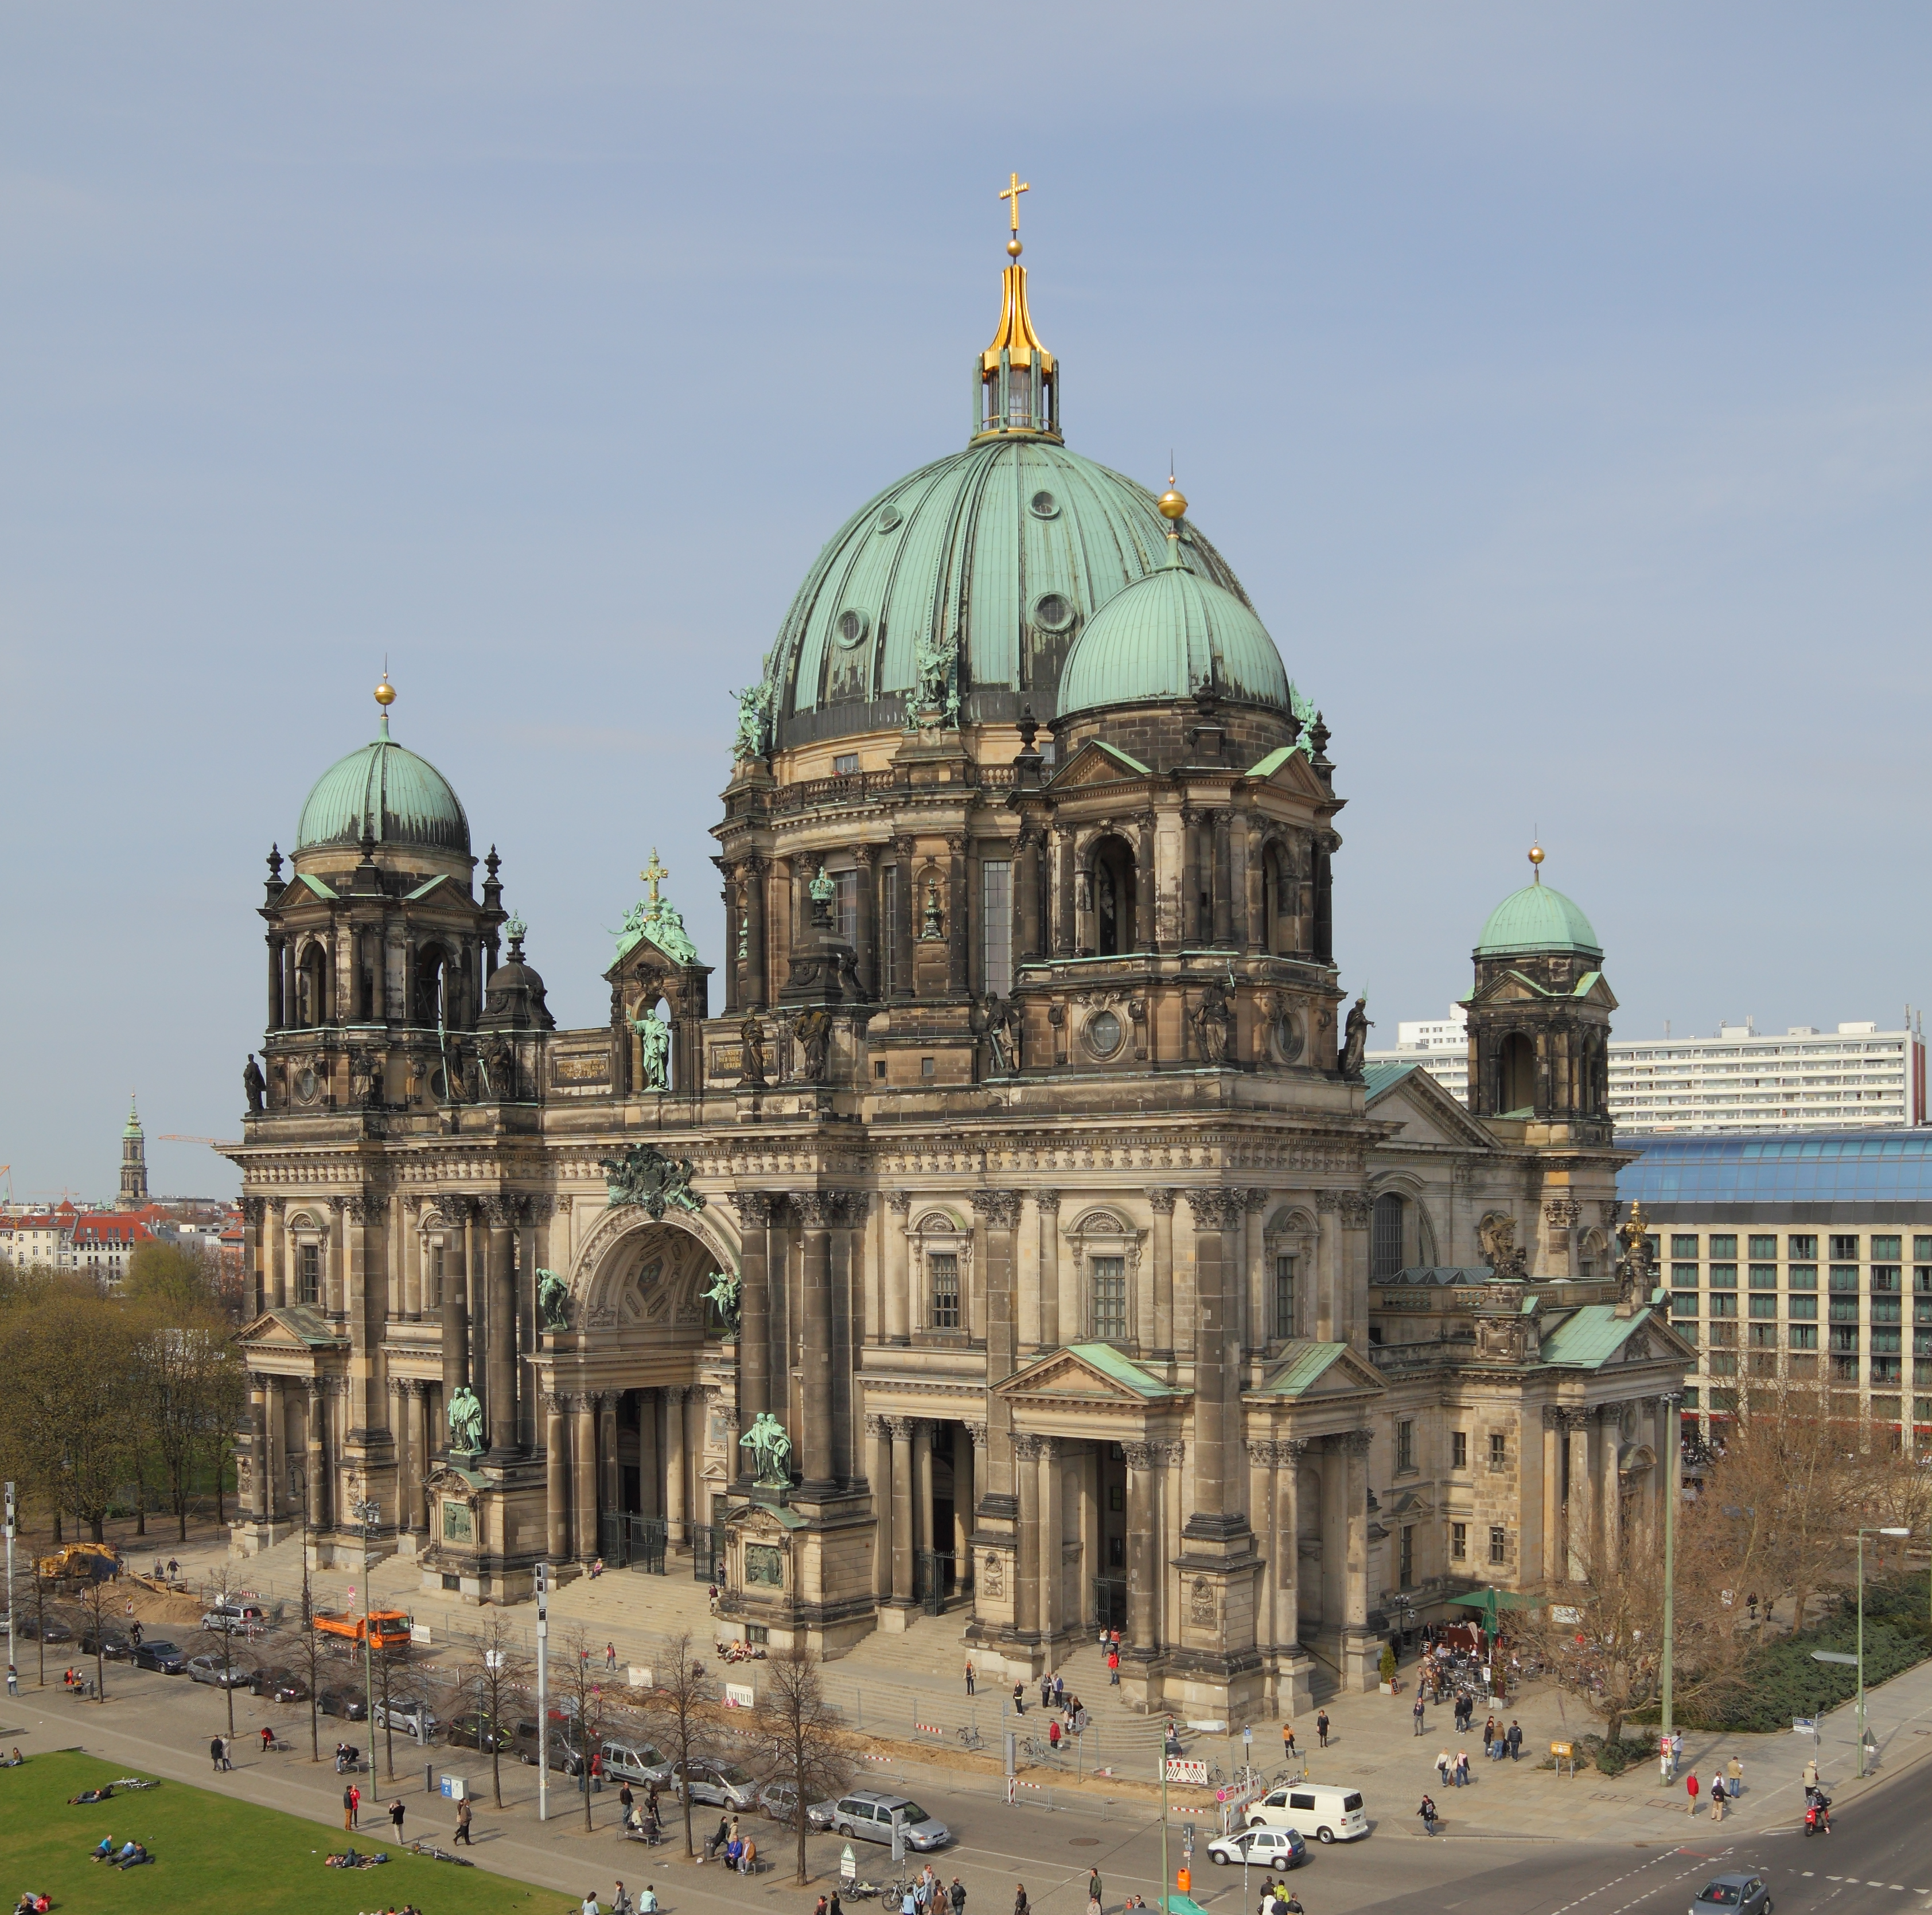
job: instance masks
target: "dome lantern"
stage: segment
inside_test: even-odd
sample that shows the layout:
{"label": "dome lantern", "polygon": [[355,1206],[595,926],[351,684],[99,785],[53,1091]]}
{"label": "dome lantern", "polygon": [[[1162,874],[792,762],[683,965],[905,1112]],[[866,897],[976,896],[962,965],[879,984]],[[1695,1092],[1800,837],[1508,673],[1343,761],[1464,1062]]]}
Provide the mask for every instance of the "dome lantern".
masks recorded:
{"label": "dome lantern", "polygon": [[1011,203],[1011,234],[1006,248],[1010,263],[1003,270],[1003,311],[992,343],[976,359],[974,437],[1024,433],[1057,439],[1060,437],[1058,368],[1053,355],[1043,347],[1033,327],[1028,303],[1026,269],[1018,263],[1023,248],[1018,236],[1019,196],[1031,188],[1014,173],[998,197]]}

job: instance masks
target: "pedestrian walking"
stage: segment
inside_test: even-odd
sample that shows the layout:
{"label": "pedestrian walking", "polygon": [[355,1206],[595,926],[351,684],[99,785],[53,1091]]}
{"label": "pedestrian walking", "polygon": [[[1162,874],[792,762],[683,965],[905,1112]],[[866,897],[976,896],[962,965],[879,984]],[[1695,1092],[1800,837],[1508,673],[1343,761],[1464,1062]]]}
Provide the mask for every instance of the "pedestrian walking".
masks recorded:
{"label": "pedestrian walking", "polygon": [[1688,1799],[1688,1813],[1694,1817],[1696,1811],[1699,1785],[1698,1779],[1694,1770],[1686,1776],[1686,1787]]}
{"label": "pedestrian walking", "polygon": [[138,1619],[130,1625],[129,1631],[130,1640],[136,1646],[139,1646],[142,1639],[142,1626]]}
{"label": "pedestrian walking", "polygon": [[7,1671],[7,1692],[10,1697],[17,1697],[20,1693],[17,1668],[13,1662],[9,1661]]}
{"label": "pedestrian walking", "polygon": [[1802,1784],[1808,1790],[1816,1789],[1819,1785],[1819,1767],[1814,1757],[1807,1762],[1802,1773]]}
{"label": "pedestrian walking", "polygon": [[1431,1798],[1426,1793],[1423,1796],[1417,1813],[1424,1823],[1425,1835],[1434,1834],[1438,1821],[1436,1808]]}
{"label": "pedestrian walking", "polygon": [[1013,1915],[1029,1915],[1030,1904],[1023,1883],[1017,1884],[1013,1908]]}
{"label": "pedestrian walking", "polygon": [[1107,1659],[1110,1685],[1119,1685],[1120,1655],[1118,1646],[1111,1646],[1108,1650]]}
{"label": "pedestrian walking", "polygon": [[219,1773],[222,1770],[224,1751],[222,1738],[218,1734],[211,1739],[210,1750],[212,1767],[214,1772]]}
{"label": "pedestrian walking", "polygon": [[1041,1684],[1041,1706],[1043,1710],[1052,1707],[1054,1696],[1054,1684],[1052,1675],[1042,1675]]}
{"label": "pedestrian walking", "polygon": [[452,1843],[464,1843],[473,1847],[473,1837],[471,1832],[472,1809],[469,1800],[466,1798],[458,1803],[456,1827]]}
{"label": "pedestrian walking", "polygon": [[1088,1889],[1090,1903],[1098,1907],[1103,1903],[1103,1892],[1102,1879],[1099,1875],[1096,1868],[1090,1868]]}
{"label": "pedestrian walking", "polygon": [[1684,1748],[1682,1732],[1679,1730],[1673,1732],[1672,1737],[1672,1757],[1673,1775],[1683,1766]]}
{"label": "pedestrian walking", "polygon": [[388,1806],[388,1813],[394,1829],[394,1839],[400,1843],[404,1837],[404,1826],[406,1810],[403,1800],[399,1797],[393,1799]]}
{"label": "pedestrian walking", "polygon": [[1316,1725],[1319,1747],[1325,1750],[1329,1745],[1330,1720],[1324,1709],[1317,1712]]}
{"label": "pedestrian walking", "polygon": [[1012,1700],[1016,1715],[1024,1715],[1024,1685],[1023,1681],[1016,1681],[1013,1686]]}
{"label": "pedestrian walking", "polygon": [[1285,1761],[1292,1763],[1299,1759],[1294,1729],[1291,1722],[1284,1722],[1282,1727],[1282,1742]]}
{"label": "pedestrian walking", "polygon": [[1064,1707],[1066,1697],[1066,1689],[1063,1673],[1056,1673],[1053,1679],[1053,1693],[1054,1706]]}
{"label": "pedestrian walking", "polygon": [[1455,1778],[1456,1787],[1468,1787],[1470,1781],[1470,1761],[1467,1749],[1458,1750]]}
{"label": "pedestrian walking", "polygon": [[1482,1740],[1486,1758],[1489,1757],[1498,1732],[1498,1727],[1494,1717],[1491,1715],[1486,1718],[1484,1729],[1482,1733]]}
{"label": "pedestrian walking", "polygon": [[171,1557],[167,1564],[167,1572],[170,1580],[178,1577],[179,1566],[178,1561]]}
{"label": "pedestrian walking", "polygon": [[1413,1736],[1420,1739],[1425,1733],[1424,1712],[1424,1701],[1419,1690],[1412,1707]]}
{"label": "pedestrian walking", "polygon": [[966,1694],[970,1698],[975,1694],[976,1673],[974,1665],[969,1659],[964,1665],[964,1679]]}
{"label": "pedestrian walking", "polygon": [[1738,1798],[1742,1792],[1742,1763],[1740,1757],[1733,1754],[1726,1766],[1726,1792],[1729,1799],[1734,1801]]}
{"label": "pedestrian walking", "polygon": [[1452,1757],[1446,1748],[1440,1749],[1434,1762],[1442,1785],[1447,1788],[1450,1784],[1450,1772]]}
{"label": "pedestrian walking", "polygon": [[352,1785],[346,1785],[343,1793],[344,1826],[345,1830],[353,1829],[354,1822],[356,1790]]}
{"label": "pedestrian walking", "polygon": [[605,1667],[607,1671],[614,1671],[616,1666],[616,1657],[614,1643],[607,1641],[605,1655]]}
{"label": "pedestrian walking", "polygon": [[1509,1752],[1509,1758],[1512,1762],[1519,1761],[1523,1737],[1520,1721],[1514,1718],[1506,1736]]}
{"label": "pedestrian walking", "polygon": [[[348,1791],[350,1815],[350,1826],[352,1829],[359,1826],[359,1806],[362,1795],[358,1785],[351,1783]],[[372,1748],[371,1765],[373,1773],[374,1764],[374,1754]]]}
{"label": "pedestrian walking", "polygon": [[1709,1788],[1710,1805],[1710,1818],[1714,1822],[1722,1821],[1724,1814],[1725,1796],[1724,1780],[1722,1772],[1719,1770],[1713,1772]]}
{"label": "pedestrian walking", "polygon": [[960,1877],[956,1874],[949,1887],[948,1897],[953,1915],[962,1915],[967,1898],[967,1891]]}

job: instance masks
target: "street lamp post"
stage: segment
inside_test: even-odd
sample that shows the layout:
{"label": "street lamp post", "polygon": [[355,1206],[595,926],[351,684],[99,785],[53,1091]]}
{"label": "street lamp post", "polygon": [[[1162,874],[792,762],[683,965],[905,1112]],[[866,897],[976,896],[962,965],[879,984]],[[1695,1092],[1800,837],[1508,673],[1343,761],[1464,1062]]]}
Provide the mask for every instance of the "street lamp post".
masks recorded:
{"label": "street lamp post", "polygon": [[1677,1506],[1681,1496],[1681,1464],[1678,1456],[1681,1439],[1680,1395],[1671,1392],[1664,1397],[1666,1413],[1664,1530],[1664,1595],[1660,1706],[1660,1737],[1668,1739],[1673,1732],[1674,1628],[1674,1577]]}
{"label": "street lamp post", "polygon": [[362,1576],[364,1604],[365,1716],[370,1738],[370,1771],[373,1778],[375,1772],[373,1688],[373,1596],[369,1585],[369,1550],[371,1533],[382,1517],[379,1502],[366,1498],[353,1502],[351,1511],[362,1532]]}
{"label": "street lamp post", "polygon": [[1866,1721],[1864,1671],[1863,1552],[1864,1537],[1873,1535],[1897,1538],[1907,1538],[1911,1532],[1902,1526],[1862,1526],[1857,1532],[1858,1562],[1856,1655],[1849,1657],[1839,1652],[1813,1651],[1813,1659],[1822,1662],[1855,1664],[1856,1673],[1856,1733],[1858,1745],[1858,1777],[1863,1779],[1866,1774]]}

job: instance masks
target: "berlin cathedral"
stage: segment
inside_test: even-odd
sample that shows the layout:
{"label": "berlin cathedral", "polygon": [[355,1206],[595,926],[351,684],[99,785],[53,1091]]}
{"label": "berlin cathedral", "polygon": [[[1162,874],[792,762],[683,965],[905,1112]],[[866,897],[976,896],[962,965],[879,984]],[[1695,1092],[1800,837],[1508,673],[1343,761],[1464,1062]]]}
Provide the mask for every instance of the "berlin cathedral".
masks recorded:
{"label": "berlin cathedral", "polygon": [[248,1067],[242,1169],[254,1297],[238,1554],[304,1532],[318,1562],[407,1553],[429,1586],[500,1604],[590,1562],[715,1580],[726,1631],[838,1656],[873,1629],[942,1631],[989,1679],[1016,1680],[1112,1625],[1131,1706],[1228,1718],[1306,1707],[1318,1664],[1346,1689],[1370,1686],[1384,1638],[1475,1589],[1534,1592],[1607,1559],[1661,1508],[1688,1349],[1664,1322],[1642,1223],[1619,1225],[1606,1067],[1612,996],[1588,919],[1540,875],[1491,913],[1472,956],[1468,1111],[1414,1067],[1365,1063],[1366,1009],[1339,987],[1340,794],[1329,729],[1172,482],[1160,496],[1069,449],[1058,365],[1030,317],[1015,194],[998,330],[974,361],[969,441],[878,493],[836,531],[807,575],[747,692],[715,825],[727,947],[705,962],[652,860],[608,970],[608,1023],[562,1030],[452,786],[391,734],[386,677],[377,737],[322,773],[266,884],[267,1027]]}

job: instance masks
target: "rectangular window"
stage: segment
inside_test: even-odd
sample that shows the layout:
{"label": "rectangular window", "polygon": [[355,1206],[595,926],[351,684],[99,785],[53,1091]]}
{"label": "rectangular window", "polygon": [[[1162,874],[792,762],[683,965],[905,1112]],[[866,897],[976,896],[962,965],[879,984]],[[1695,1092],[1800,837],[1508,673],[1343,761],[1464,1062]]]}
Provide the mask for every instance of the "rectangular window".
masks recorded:
{"label": "rectangular window", "polygon": [[932,1307],[931,1328],[939,1330],[957,1330],[961,1325],[961,1300],[958,1259],[956,1253],[931,1253],[928,1259]]}
{"label": "rectangular window", "polygon": [[1672,1268],[1672,1282],[1677,1288],[1693,1289],[1698,1287],[1700,1279],[1700,1266],[1694,1263],[1674,1264]]}
{"label": "rectangular window", "polygon": [[1897,1295],[1901,1289],[1901,1271],[1898,1265],[1874,1265],[1870,1268],[1868,1287],[1874,1295],[1887,1293]]}
{"label": "rectangular window", "polygon": [[1868,1254],[1870,1260],[1874,1262],[1895,1262],[1900,1259],[1901,1254],[1901,1239],[1900,1236],[1874,1235],[1870,1239]]}
{"label": "rectangular window", "polygon": [[1506,1435],[1499,1432],[1490,1433],[1489,1439],[1489,1467],[1492,1471],[1502,1471],[1507,1466],[1508,1447]]}
{"label": "rectangular window", "polygon": [[1099,1341],[1124,1341],[1127,1335],[1126,1290],[1124,1258],[1097,1257],[1094,1258],[1092,1283],[1094,1336]]}
{"label": "rectangular window", "polygon": [[1832,1322],[1855,1323],[1859,1319],[1858,1303],[1856,1297],[1832,1296],[1828,1301],[1828,1317]]}
{"label": "rectangular window", "polygon": [[860,769],[859,755],[855,752],[836,755],[833,763],[833,774],[840,776],[856,774]]}
{"label": "rectangular window", "polygon": [[1755,1349],[1774,1349],[1778,1346],[1778,1326],[1774,1322],[1768,1323],[1752,1323],[1748,1326],[1750,1346]]}
{"label": "rectangular window", "polygon": [[1468,1432],[1459,1430],[1452,1433],[1452,1468],[1460,1469],[1468,1467]]}
{"label": "rectangular window", "polygon": [[1672,1310],[1674,1315],[1681,1317],[1695,1317],[1699,1314],[1700,1307],[1698,1295],[1695,1292],[1688,1292],[1680,1291],[1673,1293]]}
{"label": "rectangular window", "polygon": [[1774,1264],[1753,1264],[1748,1268],[1748,1280],[1750,1287],[1754,1290],[1760,1289],[1774,1290],[1777,1286],[1777,1266]]}
{"label": "rectangular window", "polygon": [[1736,1289],[1737,1286],[1737,1267],[1735,1263],[1712,1263],[1709,1268],[1709,1284],[1714,1289]]}
{"label": "rectangular window", "polygon": [[1831,1358],[1831,1381],[1856,1385],[1859,1380],[1858,1360],[1856,1355],[1833,1355]]}
{"label": "rectangular window", "polygon": [[1412,1471],[1415,1469],[1414,1450],[1414,1426],[1412,1420],[1403,1419],[1397,1421],[1396,1433],[1396,1469],[1399,1471]]}
{"label": "rectangular window", "polygon": [[1913,1285],[1915,1294],[1919,1295],[1932,1295],[1932,1266],[1915,1267]]}
{"label": "rectangular window", "polygon": [[1714,1293],[1708,1298],[1708,1314],[1712,1317],[1736,1317],[1738,1313],[1738,1299],[1736,1295]]}
{"label": "rectangular window", "polygon": [[299,1245],[299,1302],[312,1305],[320,1301],[320,1247],[313,1243]]}
{"label": "rectangular window", "polygon": [[1748,1238],[1748,1255],[1754,1259],[1775,1259],[1778,1254],[1776,1236],[1768,1235],[1752,1235]]}
{"label": "rectangular window", "polygon": [[[1896,1355],[1874,1356],[1870,1361],[1870,1378],[1872,1384],[1897,1386],[1902,1379],[1902,1359]],[[1878,1412],[1876,1400],[1874,1405],[1874,1412]]]}
{"label": "rectangular window", "polygon": [[1829,1238],[1829,1254],[1832,1259],[1855,1262],[1859,1256],[1859,1238],[1855,1235],[1832,1235]]}
{"label": "rectangular window", "polygon": [[1695,1412],[1700,1406],[1700,1391],[1697,1386],[1688,1385],[1682,1391],[1682,1406],[1684,1410]]}
{"label": "rectangular window", "polygon": [[1817,1255],[1817,1238],[1813,1235],[1790,1235],[1786,1240],[1786,1255],[1790,1259],[1810,1261],[1815,1260]]}
{"label": "rectangular window", "polygon": [[1450,1555],[1453,1560],[1466,1561],[1468,1550],[1468,1523],[1462,1521],[1452,1521],[1450,1526]]}
{"label": "rectangular window", "polygon": [[1398,1587],[1406,1589],[1414,1587],[1414,1526],[1404,1526],[1400,1532]]}
{"label": "rectangular window", "polygon": [[1674,1321],[1671,1326],[1674,1332],[1694,1349],[1698,1346],[1700,1337],[1700,1325],[1695,1322]]}
{"label": "rectangular window", "polygon": [[1749,1316],[1754,1319],[1775,1319],[1778,1313],[1778,1298],[1774,1294],[1768,1295],[1752,1295],[1748,1299]]}
{"label": "rectangular window", "polygon": [[1788,1288],[1793,1290],[1804,1289],[1815,1290],[1817,1286],[1817,1269],[1815,1265],[1792,1264],[1787,1267],[1786,1278]]}
{"label": "rectangular window", "polygon": [[831,903],[834,936],[838,942],[855,947],[857,941],[857,890],[860,874],[855,870],[828,874],[834,888]]}
{"label": "rectangular window", "polygon": [[1829,1348],[1834,1353],[1856,1353],[1859,1347],[1859,1332],[1857,1325],[1842,1325],[1834,1324],[1829,1327]]}
{"label": "rectangular window", "polygon": [[1897,1324],[1902,1322],[1903,1298],[1895,1296],[1875,1295],[1871,1298],[1869,1306],[1869,1320],[1874,1324]]}
{"label": "rectangular window", "polygon": [[1787,1316],[1792,1320],[1816,1321],[1818,1315],[1818,1298],[1814,1295],[1791,1295],[1786,1298]]}
{"label": "rectangular window", "polygon": [[1292,1339],[1295,1334],[1295,1257],[1291,1254],[1280,1254],[1275,1259],[1274,1307],[1275,1337],[1280,1340]]}
{"label": "rectangular window", "polygon": [[1011,866],[1008,861],[987,860],[981,863],[981,913],[983,990],[989,995],[1004,998],[1011,993],[1012,974],[1012,932],[1011,909]]}
{"label": "rectangular window", "polygon": [[1721,1235],[1714,1234],[1708,1237],[1707,1256],[1712,1259],[1734,1259],[1736,1254],[1736,1238],[1735,1235]]}
{"label": "rectangular window", "polygon": [[1712,1347],[1736,1347],[1738,1340],[1737,1326],[1735,1322],[1718,1322],[1709,1325],[1708,1341]]}
{"label": "rectangular window", "polygon": [[1715,1376],[1735,1376],[1737,1373],[1737,1357],[1734,1352],[1714,1351],[1708,1353],[1706,1360],[1708,1374]]}
{"label": "rectangular window", "polygon": [[1694,1234],[1673,1234],[1671,1238],[1672,1254],[1674,1258],[1696,1259],[1699,1253],[1697,1237]]}
{"label": "rectangular window", "polygon": [[1914,1235],[1914,1257],[1916,1262],[1932,1262],[1932,1235]]}
{"label": "rectangular window", "polygon": [[887,866],[880,874],[880,924],[878,965],[881,995],[888,998],[896,994],[901,987],[898,971],[898,953],[902,908],[900,869],[896,866]]}
{"label": "rectangular window", "polygon": [[1834,1265],[1829,1269],[1828,1286],[1833,1293],[1856,1293],[1858,1289],[1858,1269],[1856,1265]]}
{"label": "rectangular window", "polygon": [[1815,1325],[1792,1323],[1788,1325],[1788,1345],[1792,1351],[1815,1351],[1818,1346],[1818,1332]]}
{"label": "rectangular window", "polygon": [[1489,1561],[1491,1565],[1500,1566],[1506,1563],[1508,1558],[1508,1539],[1506,1529],[1499,1525],[1490,1527],[1489,1533]]}

